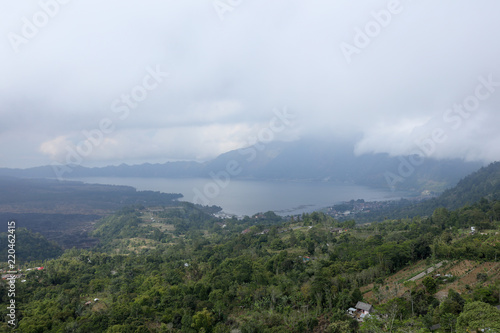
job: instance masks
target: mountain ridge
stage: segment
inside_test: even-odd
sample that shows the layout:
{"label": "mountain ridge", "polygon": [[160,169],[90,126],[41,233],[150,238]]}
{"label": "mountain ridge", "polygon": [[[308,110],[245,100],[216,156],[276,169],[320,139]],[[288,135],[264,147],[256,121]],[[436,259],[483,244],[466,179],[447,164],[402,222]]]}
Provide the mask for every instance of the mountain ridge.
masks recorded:
{"label": "mountain ridge", "polygon": [[324,180],[344,182],[375,187],[387,187],[415,191],[429,190],[440,192],[456,184],[460,179],[483,166],[481,162],[466,162],[459,159],[447,160],[423,159],[419,165],[412,166],[409,161],[413,161],[411,156],[391,156],[386,153],[355,155],[353,144],[346,142],[328,142],[313,140],[302,140],[294,142],[272,142],[265,145],[260,144],[226,152],[207,162],[183,161],[149,164],[131,165],[123,164],[116,166],[97,167],[69,166],[44,166],[25,169],[16,169],[0,168],[0,176],[9,176],[25,178],[47,178],[70,179],[86,177],[147,177],[170,178],[209,178],[218,173],[223,172],[230,166],[234,167],[236,172],[230,175],[238,179],[263,180]]}

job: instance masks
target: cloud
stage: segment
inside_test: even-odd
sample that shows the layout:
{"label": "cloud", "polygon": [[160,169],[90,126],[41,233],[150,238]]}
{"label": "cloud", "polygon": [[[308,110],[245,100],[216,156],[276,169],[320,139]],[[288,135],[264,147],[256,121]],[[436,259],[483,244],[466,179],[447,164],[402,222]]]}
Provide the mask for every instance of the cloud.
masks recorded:
{"label": "cloud", "polygon": [[[391,11],[392,1],[373,1],[369,3],[319,0],[312,3],[297,0],[277,2],[255,1],[227,2],[234,6],[220,16],[211,2],[149,0],[141,3],[132,0],[84,1],[39,0],[0,3],[0,118],[0,155],[10,157],[2,160],[2,166],[27,167],[64,159],[68,146],[74,149],[87,138],[82,132],[96,130],[103,119],[111,121],[114,127],[81,163],[85,165],[119,164],[124,161],[162,161],[182,159],[204,160],[246,144],[273,116],[273,109],[286,106],[297,115],[296,125],[276,137],[289,140],[316,135],[332,136],[354,141],[357,153],[386,152],[396,154],[411,152],[437,128],[442,128],[448,139],[436,145],[432,153],[433,158],[455,157],[489,161],[499,159],[500,135],[496,129],[500,92],[495,90],[456,130],[442,118],[446,111],[475,92],[479,77],[491,77],[500,82],[500,45],[491,40],[500,25],[495,15],[500,11],[500,3],[490,0],[474,3],[463,0],[437,2],[400,0],[397,10]],[[126,116],[113,108],[113,102],[133,93],[135,88],[142,86],[150,68],[158,67],[170,74],[133,107]],[[346,43],[358,48],[348,60],[340,47]],[[23,43],[13,45],[12,34],[22,37]],[[29,23],[36,26],[28,37]],[[365,44],[355,45],[365,37]]]}

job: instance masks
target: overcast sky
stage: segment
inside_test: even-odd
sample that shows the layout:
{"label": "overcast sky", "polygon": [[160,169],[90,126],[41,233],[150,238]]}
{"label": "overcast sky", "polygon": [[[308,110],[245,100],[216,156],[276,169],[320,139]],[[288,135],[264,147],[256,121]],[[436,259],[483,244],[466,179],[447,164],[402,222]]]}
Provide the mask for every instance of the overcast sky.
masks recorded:
{"label": "overcast sky", "polygon": [[[377,152],[408,154],[420,151],[435,158],[452,157],[487,161],[500,160],[500,43],[498,39],[500,4],[498,0],[467,1],[463,0],[434,1],[270,0],[140,0],[52,0],[30,1],[1,0],[0,8],[0,167],[28,167],[76,160],[84,166],[183,160],[206,160],[226,151],[249,145],[252,137],[272,128],[274,139],[289,141],[311,137],[353,141],[358,154]],[[295,118],[283,128],[275,112],[285,110]]]}

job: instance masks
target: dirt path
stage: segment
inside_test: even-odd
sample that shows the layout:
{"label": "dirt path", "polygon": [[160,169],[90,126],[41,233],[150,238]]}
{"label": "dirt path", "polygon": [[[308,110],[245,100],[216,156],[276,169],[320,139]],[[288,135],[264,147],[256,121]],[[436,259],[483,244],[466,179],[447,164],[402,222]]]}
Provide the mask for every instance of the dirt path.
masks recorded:
{"label": "dirt path", "polygon": [[445,262],[446,261],[442,261],[434,266],[427,269],[423,272],[422,272],[407,281],[415,281],[422,278],[428,274],[432,272],[436,269],[440,268]]}

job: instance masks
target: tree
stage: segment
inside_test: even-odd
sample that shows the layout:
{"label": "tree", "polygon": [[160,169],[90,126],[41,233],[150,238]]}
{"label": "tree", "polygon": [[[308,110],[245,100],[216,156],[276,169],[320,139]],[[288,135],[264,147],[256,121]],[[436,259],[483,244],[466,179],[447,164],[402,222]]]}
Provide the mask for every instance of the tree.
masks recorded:
{"label": "tree", "polygon": [[457,316],[462,312],[465,301],[460,295],[460,294],[453,290],[454,289],[449,289],[448,297],[440,303],[440,311],[442,314],[449,313],[453,314]]}
{"label": "tree", "polygon": [[500,330],[500,312],[495,307],[483,302],[477,301],[469,303],[464,306],[464,310],[458,318],[457,323],[457,328],[463,330],[478,330],[488,328],[492,331],[496,330]]}
{"label": "tree", "polygon": [[481,301],[486,303],[493,304],[492,305],[497,303],[498,299],[499,298],[495,297],[493,288],[489,287],[481,287],[476,289],[475,289],[473,293],[473,299],[476,301]]}
{"label": "tree", "polygon": [[195,315],[193,315],[191,327],[192,327],[198,331],[202,330],[203,328],[204,332],[211,332],[211,329],[214,322],[211,312],[204,308],[203,310],[198,312],[197,311]]}
{"label": "tree", "polygon": [[432,220],[435,225],[437,225],[443,229],[444,229],[447,222],[450,214],[446,208],[441,207],[436,209],[435,209],[432,216]]}
{"label": "tree", "polygon": [[360,327],[361,331],[361,332],[380,333],[386,332],[386,330],[384,327],[385,321],[380,320],[373,316],[371,317],[365,318]]}
{"label": "tree", "polygon": [[351,295],[352,301],[354,303],[358,303],[356,302],[361,301],[363,300],[363,296],[359,288],[355,288],[357,289],[354,289]]}
{"label": "tree", "polygon": [[409,295],[411,306],[412,316],[414,316],[414,307],[413,292],[413,288],[415,288],[415,282],[409,280],[404,282],[404,286],[408,288],[409,290]]}
{"label": "tree", "polygon": [[332,333],[344,333],[357,332],[358,330],[358,322],[350,318],[342,321],[337,321],[330,324],[327,329],[327,332]]}
{"label": "tree", "polygon": [[445,313],[441,315],[440,323],[442,328],[447,331],[453,332],[456,325],[457,318],[454,314],[450,313]]}
{"label": "tree", "polygon": [[284,243],[280,238],[277,238],[273,240],[270,245],[270,248],[274,250],[282,250],[286,248],[286,247]]}
{"label": "tree", "polygon": [[230,332],[230,328],[223,323],[221,322],[214,327],[213,332],[214,333],[228,333]]}
{"label": "tree", "polygon": [[297,243],[297,238],[294,231],[292,231],[290,235],[289,242],[289,247],[294,247]]}
{"label": "tree", "polygon": [[431,277],[431,276],[427,276],[423,279],[422,283],[425,287],[427,292],[431,294],[434,294],[436,291],[437,287],[437,283],[434,278]]}

